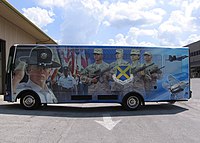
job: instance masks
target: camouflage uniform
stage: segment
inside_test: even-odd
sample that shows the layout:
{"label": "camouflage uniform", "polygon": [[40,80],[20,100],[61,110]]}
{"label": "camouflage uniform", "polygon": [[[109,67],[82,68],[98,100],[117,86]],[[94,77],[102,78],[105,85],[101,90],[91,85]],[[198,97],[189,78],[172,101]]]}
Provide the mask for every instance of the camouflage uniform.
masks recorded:
{"label": "camouflage uniform", "polygon": [[[161,78],[162,74],[162,72],[163,71],[159,70],[153,73],[151,73],[152,71],[158,69],[158,66],[156,64],[152,64],[154,65],[147,67],[144,71],[145,75],[143,77],[145,89],[147,94],[149,94],[151,92],[155,91],[157,88],[157,80]],[[150,52],[145,52],[144,55],[147,55],[152,56]],[[149,63],[146,63],[143,65],[147,66],[153,63],[153,62]]]}
{"label": "camouflage uniform", "polygon": [[[121,58],[118,59],[114,62],[110,63],[110,67],[115,67],[112,69],[116,70],[117,66],[124,65],[129,65],[129,63]],[[117,49],[116,52],[116,54],[119,54],[123,55],[123,49]]]}
{"label": "camouflage uniform", "polygon": [[[92,83],[93,78],[94,78],[99,75],[96,75],[95,76],[95,72],[98,71],[103,71],[109,68],[109,64],[102,61],[103,62],[99,64],[95,63],[94,63],[86,67],[81,73],[81,81],[86,84],[88,85],[88,93],[89,95],[93,95],[93,99],[97,99],[97,95],[106,95],[110,94],[109,79],[109,72],[106,72],[101,75],[100,75],[101,76],[96,78],[98,79],[97,83]],[[94,54],[103,54],[103,53],[102,49],[94,49]]]}
{"label": "camouflage uniform", "polygon": [[[133,74],[134,78],[133,83],[132,81],[131,89],[132,89],[142,94],[143,96],[145,92],[144,86],[144,83],[142,79],[140,78],[142,77],[141,72],[136,72],[138,69],[142,67],[141,62],[140,64],[139,60],[134,60],[136,61],[132,61],[131,68],[131,73]],[[133,50],[135,49],[131,50],[131,56],[134,55],[140,55],[140,51],[138,50]]]}
{"label": "camouflage uniform", "polygon": [[[110,70],[111,75],[116,74],[117,70],[117,67],[120,66],[128,66],[129,64],[129,63],[121,58],[119,59],[117,59],[114,63],[113,61],[110,65],[111,68],[112,66],[111,72]],[[119,92],[124,90],[123,87],[124,89],[124,85],[121,84],[114,81],[112,81],[111,84],[111,89],[112,93],[120,94],[119,93]],[[123,55],[123,49],[117,49],[116,51],[116,55],[118,53]]]}

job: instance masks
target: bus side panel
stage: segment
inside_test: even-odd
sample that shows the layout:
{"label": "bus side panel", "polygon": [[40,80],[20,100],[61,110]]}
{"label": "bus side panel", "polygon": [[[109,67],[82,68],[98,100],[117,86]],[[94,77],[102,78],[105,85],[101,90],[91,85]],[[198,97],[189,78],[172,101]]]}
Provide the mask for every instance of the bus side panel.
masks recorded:
{"label": "bus side panel", "polygon": [[[187,100],[190,98],[190,94],[189,81],[190,80],[189,75],[189,50],[186,48],[171,48],[165,49],[167,48],[163,48],[155,49],[153,48],[148,51],[151,51],[153,62],[157,65],[160,70],[161,68],[162,74],[160,75],[154,75],[158,77],[156,77],[156,86],[150,89],[146,89],[149,87],[145,87],[145,93],[146,93],[145,97],[145,101],[170,101]],[[155,81],[153,76],[150,77],[152,78],[148,81],[148,80],[144,80],[144,86],[148,86],[149,81],[149,84],[154,84]],[[145,59],[143,62],[145,63]]]}
{"label": "bus side panel", "polygon": [[[96,102],[121,102],[125,95],[131,92],[136,92],[142,95],[145,101],[157,101],[184,100],[188,100],[189,96],[189,52],[187,48],[173,48],[135,47],[104,47],[102,50],[103,58],[103,62],[107,64],[111,67],[114,63],[115,65],[114,69],[110,69],[111,77],[107,79],[108,83],[104,80],[99,83],[84,83],[83,79],[86,78],[90,78],[90,79],[95,77],[95,73],[99,70],[95,63],[95,59],[94,55],[95,49],[101,49],[102,47],[80,47],[82,48],[74,47],[66,47],[58,49],[58,54],[63,68],[67,67],[67,70],[70,70],[71,74],[75,77],[78,82],[76,88],[78,89],[75,91],[65,91],[59,84],[57,88],[62,88],[60,89],[56,90],[57,94],[61,101],[79,102],[77,101],[85,102],[89,101]],[[141,67],[146,64],[147,65],[145,57],[145,52],[151,53],[153,66],[148,67],[143,69],[146,75],[140,75],[140,70],[131,78],[132,73],[132,69],[134,69],[132,56],[131,55],[132,50],[139,50],[139,63]],[[117,64],[118,59],[116,53],[119,49],[123,49],[123,57],[121,65]],[[124,66],[130,66],[130,73],[124,73]],[[73,94],[73,97],[65,95],[69,92],[69,94]],[[114,98],[108,97],[106,95],[112,95]],[[84,98],[80,95],[89,95]],[[115,67],[119,66],[119,72]],[[99,97],[99,95],[106,96],[104,97]],[[65,72],[66,69],[63,69],[62,72]],[[150,75],[154,73],[155,77]],[[73,98],[78,94],[77,98]],[[96,76],[99,77],[98,73]],[[128,77],[130,79],[125,79]],[[120,74],[122,75],[120,78]],[[113,96],[118,95],[115,97]]]}
{"label": "bus side panel", "polygon": [[[186,48],[165,48],[143,47],[129,47],[95,46],[50,46],[49,44],[48,48],[51,49],[52,55],[51,60],[60,64],[60,67],[52,67],[47,79],[45,82],[48,88],[41,92],[39,87],[34,82],[30,81],[31,74],[25,74],[24,77],[16,88],[16,94],[12,97],[13,99],[23,90],[29,89],[33,90],[37,93],[40,92],[39,96],[43,104],[44,103],[91,102],[112,102],[121,103],[125,95],[131,93],[139,93],[144,99],[144,101],[165,101],[188,100],[189,96],[189,50]],[[15,67],[17,67],[23,59],[23,57],[30,57],[32,48],[37,48],[37,46],[27,47],[19,47],[16,52]],[[37,65],[42,64],[37,62],[43,59],[48,53],[43,52],[36,55],[39,57],[33,57],[31,62]],[[139,56],[137,62],[133,60],[135,55]],[[36,58],[42,58],[36,62],[35,62]],[[27,65],[29,68],[30,59]],[[98,62],[100,57],[100,65]],[[34,88],[30,87],[34,84]],[[30,73],[30,71],[26,72],[24,73]],[[119,56],[120,53],[123,56]]]}

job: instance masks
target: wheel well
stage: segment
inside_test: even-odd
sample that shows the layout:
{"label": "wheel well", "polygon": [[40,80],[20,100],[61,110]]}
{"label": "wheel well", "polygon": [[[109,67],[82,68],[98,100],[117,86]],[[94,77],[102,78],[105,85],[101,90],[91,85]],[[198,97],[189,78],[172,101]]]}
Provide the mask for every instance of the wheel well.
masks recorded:
{"label": "wheel well", "polygon": [[145,105],[144,99],[142,95],[140,93],[136,92],[130,92],[128,93],[124,96],[122,102],[125,98],[126,97],[132,95],[139,97],[141,100],[141,104],[144,105]]}
{"label": "wheel well", "polygon": [[23,97],[23,95],[27,93],[32,94],[36,96],[36,99],[37,97],[40,102],[41,102],[40,98],[36,92],[32,90],[24,90],[22,91],[18,94],[16,99],[21,99],[19,98]]}

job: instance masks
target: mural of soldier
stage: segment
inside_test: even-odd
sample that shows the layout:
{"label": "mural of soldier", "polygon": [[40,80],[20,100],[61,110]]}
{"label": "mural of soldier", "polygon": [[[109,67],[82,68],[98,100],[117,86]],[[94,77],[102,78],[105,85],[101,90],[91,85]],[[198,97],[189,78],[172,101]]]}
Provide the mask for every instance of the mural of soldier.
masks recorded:
{"label": "mural of soldier", "polygon": [[145,90],[146,90],[146,94],[148,94],[153,91],[157,89],[157,81],[159,78],[160,80],[162,76],[162,72],[159,68],[155,63],[153,63],[152,59],[152,55],[151,53],[146,51],[145,53],[144,51],[144,59],[145,61],[144,66],[148,66],[144,71],[143,77]]}
{"label": "mural of soldier", "polygon": [[[43,46],[39,46],[32,49],[29,56],[25,57],[25,56],[20,58],[21,61],[15,69],[14,71],[13,80],[14,94],[16,94],[25,89],[30,89],[36,92],[40,97],[42,103],[58,103],[57,99],[51,89],[49,89],[46,83],[46,82],[50,75],[52,68],[59,68],[60,64],[54,61],[53,60],[53,55],[52,50],[47,47]],[[20,83],[20,82],[23,78],[26,72],[28,76],[28,82],[24,82]]]}
{"label": "mural of soldier", "polygon": [[133,74],[134,78],[133,82],[131,83],[132,87],[132,89],[138,92],[142,93],[143,96],[145,92],[144,86],[144,82],[141,78],[143,74],[142,75],[142,71],[143,73],[142,68],[144,68],[140,62],[139,60],[140,58],[140,51],[138,50],[132,49],[130,54],[132,62],[131,65],[131,73]]}
{"label": "mural of soldier", "polygon": [[115,52],[116,60],[116,61],[111,63],[110,66],[112,67],[116,67],[122,65],[128,65],[129,63],[123,59],[123,49],[116,49],[116,54]]}
{"label": "mural of soldier", "polygon": [[[116,54],[115,52],[116,57],[116,61],[111,63],[110,65],[111,69],[110,73],[112,74],[110,75],[116,74],[117,70],[117,67],[120,66],[128,66],[129,64],[128,62],[123,59],[123,49],[116,49]],[[111,81],[111,90],[113,94],[117,94],[122,91],[123,91],[124,86],[121,84],[114,81]]]}
{"label": "mural of soldier", "polygon": [[73,76],[71,74],[70,69],[66,66],[64,67],[63,68],[63,76],[60,77],[58,81],[58,83],[60,94],[59,94],[62,98],[58,100],[69,100],[70,95],[75,94],[76,94],[77,90],[77,83]]}
{"label": "mural of soldier", "polygon": [[109,79],[109,64],[103,61],[103,50],[98,48],[96,48],[93,53],[95,62],[86,67],[83,71],[82,70],[80,74],[81,76],[81,80],[83,83],[88,85],[88,93],[89,95],[93,95],[93,99],[96,99],[97,97],[97,95],[106,95],[110,94]]}

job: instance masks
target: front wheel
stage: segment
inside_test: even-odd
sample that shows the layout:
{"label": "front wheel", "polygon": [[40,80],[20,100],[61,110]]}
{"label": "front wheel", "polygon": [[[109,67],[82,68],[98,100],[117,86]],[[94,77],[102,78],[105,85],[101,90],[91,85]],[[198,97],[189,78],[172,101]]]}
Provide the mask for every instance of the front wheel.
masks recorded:
{"label": "front wheel", "polygon": [[133,94],[132,96],[132,94],[130,95],[125,96],[123,100],[122,105],[126,110],[130,111],[138,109],[141,105],[141,100],[140,96],[136,95]]}
{"label": "front wheel", "polygon": [[23,93],[25,94],[21,97],[20,102],[20,103],[24,109],[29,109],[27,110],[36,109],[40,106],[40,100],[38,96],[32,93]]}
{"label": "front wheel", "polygon": [[173,105],[173,103],[174,105],[176,101],[168,101],[168,103]]}

